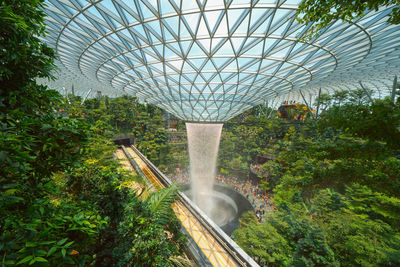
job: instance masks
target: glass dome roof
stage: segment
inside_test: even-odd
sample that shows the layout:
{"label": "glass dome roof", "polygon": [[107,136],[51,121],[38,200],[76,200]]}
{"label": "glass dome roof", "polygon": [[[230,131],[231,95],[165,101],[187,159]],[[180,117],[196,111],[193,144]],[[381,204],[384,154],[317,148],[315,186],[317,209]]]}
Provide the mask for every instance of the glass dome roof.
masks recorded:
{"label": "glass dome roof", "polygon": [[60,69],[58,81],[48,83],[54,89],[69,88],[73,84],[77,93],[83,95],[91,89],[95,92],[99,90],[111,97],[126,94],[136,96],[143,101],[154,104],[184,120],[193,121],[225,121],[256,105],[289,97],[297,97],[299,90],[312,96],[320,88],[327,93],[339,89],[352,89],[361,81],[369,88],[375,88],[378,95],[389,94],[392,76],[399,73],[400,61],[400,26],[388,25],[386,16],[392,7],[369,13],[364,17],[350,23],[336,22],[325,29],[319,37],[309,41],[299,40],[308,27],[296,22],[295,15],[299,0],[263,0],[255,1],[231,0],[47,0],[46,17],[48,33],[44,40],[56,50]]}

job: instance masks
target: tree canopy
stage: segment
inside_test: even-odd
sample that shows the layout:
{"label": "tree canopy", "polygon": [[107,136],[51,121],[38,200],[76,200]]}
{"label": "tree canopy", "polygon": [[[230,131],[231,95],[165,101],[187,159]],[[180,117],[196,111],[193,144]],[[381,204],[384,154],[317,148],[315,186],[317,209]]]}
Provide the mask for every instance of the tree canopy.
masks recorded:
{"label": "tree canopy", "polygon": [[[0,250],[1,266],[171,266],[184,262],[185,237],[180,233],[178,221],[173,215],[170,206],[176,195],[177,188],[173,187],[168,190],[151,194],[148,200],[140,200],[129,186],[133,181],[140,182],[140,178],[124,171],[112,155],[116,148],[111,139],[114,133],[137,127],[151,131],[157,128],[159,120],[148,120],[158,111],[153,107],[137,106],[134,98],[124,97],[109,101],[105,98],[101,100],[88,100],[82,106],[78,96],[71,103],[57,92],[37,83],[37,77],[50,78],[53,67],[54,52],[38,39],[45,34],[44,15],[44,0],[0,0],[0,170]],[[135,115],[141,113],[144,118],[140,125],[136,124]],[[166,140],[160,133],[156,142],[162,143]]]}
{"label": "tree canopy", "polygon": [[[318,116],[307,117],[304,122],[266,116],[253,110],[227,123],[223,130],[220,152],[220,166],[231,175],[238,176],[244,180],[249,173],[244,170],[238,172],[232,166],[239,154],[247,167],[254,163],[259,156],[273,155],[258,167],[259,185],[272,195],[277,209],[264,215],[264,220],[261,224],[247,214],[240,219],[239,227],[233,234],[238,244],[262,266],[395,266],[400,264],[399,194],[400,176],[399,145],[400,105],[391,98],[370,100],[363,90],[339,91],[332,95],[320,94]],[[253,138],[250,133],[256,129],[257,133]],[[250,138],[244,138],[240,133],[244,133]],[[245,123],[235,123],[237,119]],[[243,155],[248,155],[244,162]],[[250,155],[250,148],[254,149]]]}
{"label": "tree canopy", "polygon": [[348,22],[358,17],[364,16],[369,10],[373,10],[377,11],[379,8],[384,7],[394,6],[392,10],[388,15],[388,22],[394,24],[400,24],[400,0],[372,0],[360,1],[338,0],[303,0],[300,5],[297,14],[298,15],[297,20],[302,24],[314,23],[308,31],[308,36],[311,37],[318,35],[319,31],[337,20],[347,21]]}

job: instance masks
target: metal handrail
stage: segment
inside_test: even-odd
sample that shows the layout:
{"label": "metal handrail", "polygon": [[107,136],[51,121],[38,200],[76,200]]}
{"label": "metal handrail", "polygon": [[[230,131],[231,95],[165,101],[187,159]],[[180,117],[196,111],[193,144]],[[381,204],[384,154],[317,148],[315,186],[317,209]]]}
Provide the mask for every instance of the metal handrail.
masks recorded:
{"label": "metal handrail", "polygon": [[[217,225],[184,194],[179,191],[179,200],[190,212],[202,225],[206,229],[210,232],[210,233],[216,240],[237,262],[239,266],[256,266],[254,267],[260,266],[241,248]],[[135,147],[131,145],[131,147],[139,156],[151,169],[163,185],[168,187],[172,184],[171,180],[167,177],[150,161]],[[127,154],[128,158],[130,156]]]}

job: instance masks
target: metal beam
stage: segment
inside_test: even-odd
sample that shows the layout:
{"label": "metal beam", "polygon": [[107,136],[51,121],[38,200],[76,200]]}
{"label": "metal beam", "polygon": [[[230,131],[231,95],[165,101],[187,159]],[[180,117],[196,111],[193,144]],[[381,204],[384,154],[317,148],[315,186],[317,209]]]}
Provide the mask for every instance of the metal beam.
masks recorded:
{"label": "metal beam", "polygon": [[96,96],[99,101],[101,101],[102,95],[102,91],[97,91]]}
{"label": "metal beam", "polygon": [[320,100],[321,90],[321,86],[319,89],[317,102],[316,117],[318,117],[320,104]]}
{"label": "metal beam", "polygon": [[273,112],[276,106],[277,102],[274,101],[278,99],[277,98],[276,96],[272,101],[271,106],[271,110],[267,116],[266,118],[269,119]]}
{"label": "metal beam", "polygon": [[75,103],[75,97],[74,86],[72,83],[72,89],[71,87],[72,92],[71,90],[72,94],[72,102]]}
{"label": "metal beam", "polygon": [[87,92],[86,96],[82,99],[81,105],[85,102],[89,95],[92,90],[92,88],[89,88],[91,89]]}
{"label": "metal beam", "polygon": [[69,97],[68,99],[68,94],[66,89],[67,88],[63,87],[62,88],[64,92],[65,97],[68,104],[71,104]]}
{"label": "metal beam", "polygon": [[[299,88],[311,87],[312,91],[306,102],[310,109],[314,105],[318,87],[323,86],[325,91],[347,88],[355,81],[368,79],[376,81],[397,66],[400,60],[393,50],[400,41],[400,25],[386,27],[383,17],[394,8],[389,6],[380,9],[368,11],[368,25],[358,18],[351,22],[341,22],[324,29],[316,40],[308,41],[300,36],[288,36],[302,26],[295,20],[291,19],[296,12],[298,6],[287,2],[279,5],[271,3],[255,6],[240,7],[241,13],[238,18],[227,16],[237,7],[223,3],[210,5],[211,1],[199,1],[194,10],[183,5],[175,5],[164,15],[162,1],[144,1],[145,5],[134,4],[130,5],[125,1],[107,0],[113,8],[98,4],[103,0],[92,0],[87,4],[78,5],[76,0],[46,0],[46,22],[49,31],[45,39],[49,46],[56,50],[63,77],[56,81],[62,85],[72,79],[77,85],[77,96],[91,88],[102,88],[103,95],[116,96],[118,88],[167,110],[179,118],[190,121],[225,121],[248,109],[261,102],[261,98],[272,98],[276,95],[291,95]],[[264,27],[263,33],[255,29],[260,25],[268,24],[268,19],[275,14],[285,11],[285,15],[275,17],[273,26]],[[255,10],[266,12],[264,16],[252,16],[252,27],[247,27],[245,18]],[[224,27],[225,18],[236,21],[234,27]],[[239,45],[233,37],[243,37],[246,41]],[[210,28],[208,24],[202,22],[212,20],[215,26]],[[100,13],[89,12],[94,6]],[[215,12],[227,15],[214,17]],[[296,43],[301,44],[301,49],[294,48]],[[335,42],[335,50],[328,45]],[[318,114],[323,110],[323,106],[318,108]],[[389,76],[389,85],[394,77]],[[378,27],[375,32],[368,29]],[[82,15],[88,19],[82,20]],[[347,78],[342,77],[343,72]]]}
{"label": "metal beam", "polygon": [[371,103],[372,101],[373,103],[373,100],[367,89],[364,87],[361,81],[359,81],[359,83],[362,88],[367,95]]}
{"label": "metal beam", "polygon": [[391,96],[391,100],[394,104],[395,100],[397,85],[397,75],[395,75],[394,78],[393,82],[393,86]]}
{"label": "metal beam", "polygon": [[310,107],[305,98],[301,90],[299,90],[300,94],[301,94],[302,98],[306,105],[308,109],[308,111],[311,117],[313,117],[313,115],[311,111]]}

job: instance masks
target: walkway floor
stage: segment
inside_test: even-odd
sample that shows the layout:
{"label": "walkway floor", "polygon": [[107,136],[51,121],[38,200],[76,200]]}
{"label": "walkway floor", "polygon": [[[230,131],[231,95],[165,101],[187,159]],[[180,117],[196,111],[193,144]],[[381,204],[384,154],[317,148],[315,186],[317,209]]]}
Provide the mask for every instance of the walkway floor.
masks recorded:
{"label": "walkway floor", "polygon": [[[190,212],[189,210],[180,203],[176,202],[173,206],[173,209],[178,219],[181,221],[182,225],[187,231],[203,252],[204,254],[212,264],[214,266],[221,267],[238,266],[235,261],[226,251],[210,234],[208,230],[204,228]],[[143,172],[151,182],[155,188],[163,188],[163,186],[152,172],[147,166],[145,162],[136,154],[132,148],[127,148],[128,151],[133,158],[136,162]],[[120,157],[117,155],[118,159]]]}

